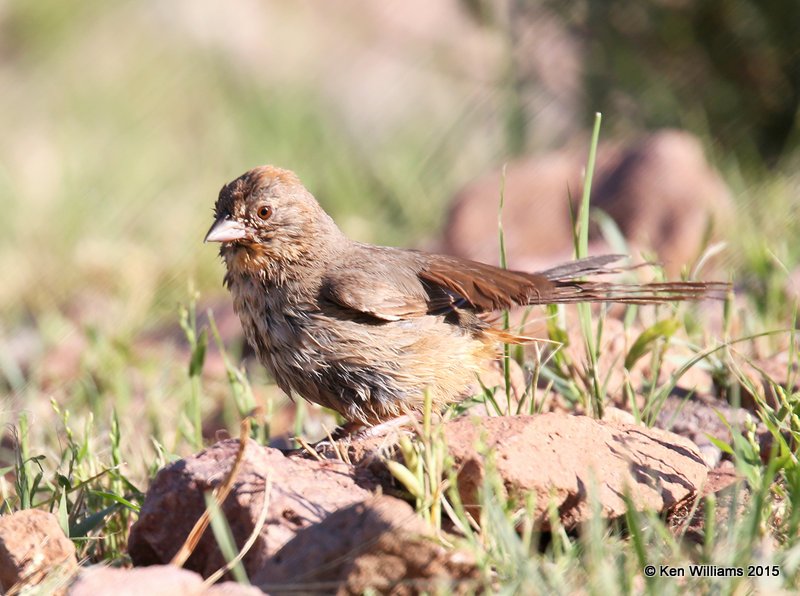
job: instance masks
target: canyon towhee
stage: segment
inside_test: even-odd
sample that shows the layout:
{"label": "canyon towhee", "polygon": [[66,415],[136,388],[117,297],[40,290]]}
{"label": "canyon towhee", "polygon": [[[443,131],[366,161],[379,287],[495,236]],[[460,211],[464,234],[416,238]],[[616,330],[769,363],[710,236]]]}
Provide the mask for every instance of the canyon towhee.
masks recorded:
{"label": "canyon towhee", "polygon": [[613,272],[609,265],[621,257],[614,255],[586,258],[537,273],[506,270],[478,262],[417,251],[369,245],[348,239],[292,172],[268,166],[253,169],[222,188],[215,206],[215,220],[204,241],[221,243],[220,254],[226,266],[225,283],[231,293],[247,339],[260,360],[283,390],[334,410],[350,421],[373,425],[420,409],[427,390],[438,407],[471,396],[478,374],[498,355],[498,342],[521,343],[529,339],[495,328],[485,319],[495,311],[516,305],[587,302],[654,303],[724,296],[729,286],[723,283],[684,282],[625,285],[579,279],[587,275]]}

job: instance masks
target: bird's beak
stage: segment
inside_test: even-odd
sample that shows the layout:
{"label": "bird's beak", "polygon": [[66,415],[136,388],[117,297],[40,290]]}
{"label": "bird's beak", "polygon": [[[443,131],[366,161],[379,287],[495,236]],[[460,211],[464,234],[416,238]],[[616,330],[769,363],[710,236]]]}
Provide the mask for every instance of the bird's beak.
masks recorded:
{"label": "bird's beak", "polygon": [[246,238],[246,229],[243,224],[226,216],[216,220],[207,233],[204,239],[204,243],[211,242],[230,242]]}

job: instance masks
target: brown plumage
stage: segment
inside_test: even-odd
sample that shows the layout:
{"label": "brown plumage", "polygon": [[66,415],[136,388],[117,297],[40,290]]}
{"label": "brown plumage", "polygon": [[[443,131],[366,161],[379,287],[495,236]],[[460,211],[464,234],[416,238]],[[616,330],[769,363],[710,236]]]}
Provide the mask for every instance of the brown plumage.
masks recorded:
{"label": "brown plumage", "polygon": [[223,187],[215,207],[215,220],[205,240],[222,243],[220,253],[227,268],[225,279],[249,344],[283,390],[340,412],[348,420],[372,424],[421,408],[424,392],[429,391],[438,406],[468,397],[475,386],[475,377],[497,354],[497,341],[520,342],[524,339],[494,328],[484,319],[494,311],[516,305],[587,302],[617,302],[641,304],[723,297],[729,288],[725,283],[686,282],[627,285],[581,280],[585,276],[615,272],[611,265],[622,257],[614,255],[587,258],[536,273],[506,270],[469,260],[411,250],[375,246],[351,241],[344,235],[292,172],[268,166],[256,168]]}

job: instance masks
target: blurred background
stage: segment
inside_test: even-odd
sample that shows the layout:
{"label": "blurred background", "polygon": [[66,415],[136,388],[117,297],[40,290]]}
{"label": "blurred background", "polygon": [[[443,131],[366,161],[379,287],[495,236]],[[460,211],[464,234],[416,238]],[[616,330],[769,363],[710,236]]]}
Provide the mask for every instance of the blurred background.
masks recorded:
{"label": "blurred background", "polygon": [[[53,398],[86,399],[96,409],[105,395],[120,401],[142,393],[152,405],[178,390],[174,382],[187,362],[176,354],[174,371],[135,342],[178,320],[178,305],[197,291],[203,301],[226,300],[216,247],[202,244],[219,187],[255,165],[271,163],[294,170],[350,237],[382,244],[431,247],[491,260],[503,163],[508,165],[509,214],[506,227],[515,262],[524,267],[570,256],[568,197],[579,198],[594,112],[603,112],[597,188],[598,202],[632,244],[665,255],[670,275],[685,273],[710,242],[726,241],[720,276],[732,274],[762,311],[780,316],[788,311],[769,307],[792,299],[791,271],[798,262],[798,106],[800,102],[800,4],[795,0],[612,0],[608,1],[490,0],[288,2],[276,0],[202,1],[1,0],[0,5],[0,339],[3,391],[16,398],[9,417],[40,393]],[[684,228],[676,215],[695,212],[701,215]],[[670,250],[687,243],[691,250],[674,257]],[[674,198],[678,207],[669,213],[662,206]]]}

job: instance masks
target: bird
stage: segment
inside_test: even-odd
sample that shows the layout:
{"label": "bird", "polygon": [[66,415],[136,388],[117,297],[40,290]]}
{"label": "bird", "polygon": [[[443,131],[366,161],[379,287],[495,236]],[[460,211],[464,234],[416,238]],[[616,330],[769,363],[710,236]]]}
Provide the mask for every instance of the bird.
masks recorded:
{"label": "bird", "polygon": [[438,409],[474,395],[477,376],[499,357],[500,345],[526,343],[532,339],[495,326],[497,312],[514,306],[593,302],[645,304],[724,297],[731,288],[724,282],[673,282],[629,284],[584,280],[588,276],[619,272],[620,254],[588,257],[535,273],[506,269],[471,260],[417,250],[372,245],[349,239],[292,171],[268,165],[256,167],[222,187],[214,207],[214,220],[204,240],[221,244],[219,253],[226,269],[224,278],[247,341],[282,391],[336,411],[348,422],[368,427],[420,412],[427,396]]}

